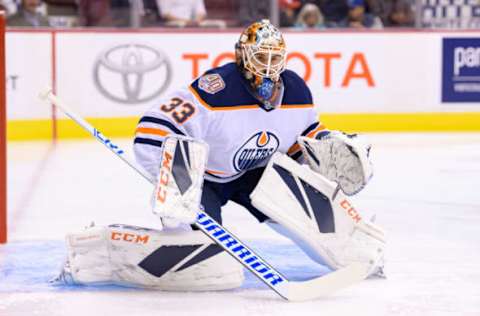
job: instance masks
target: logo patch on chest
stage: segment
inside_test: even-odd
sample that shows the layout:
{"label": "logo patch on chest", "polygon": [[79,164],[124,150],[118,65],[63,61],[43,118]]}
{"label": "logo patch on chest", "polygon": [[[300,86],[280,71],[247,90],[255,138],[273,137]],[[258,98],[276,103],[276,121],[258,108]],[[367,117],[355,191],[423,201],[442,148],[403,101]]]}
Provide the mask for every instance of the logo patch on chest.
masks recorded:
{"label": "logo patch on chest", "polygon": [[235,170],[242,171],[252,169],[260,165],[270,157],[279,147],[279,140],[272,132],[264,131],[255,134],[246,141],[237,151],[234,156],[233,163]]}

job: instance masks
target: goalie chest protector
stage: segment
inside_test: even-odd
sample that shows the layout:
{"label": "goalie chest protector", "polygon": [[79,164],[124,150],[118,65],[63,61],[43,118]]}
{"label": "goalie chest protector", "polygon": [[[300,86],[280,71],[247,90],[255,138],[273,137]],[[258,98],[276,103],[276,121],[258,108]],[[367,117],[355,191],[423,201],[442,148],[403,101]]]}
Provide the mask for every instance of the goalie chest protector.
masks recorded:
{"label": "goalie chest protector", "polygon": [[[286,70],[280,75],[284,85],[284,91],[281,105],[275,109],[267,110],[253,96],[248,89],[248,82],[238,69],[235,63],[231,63],[210,70],[195,80],[187,88],[181,89],[167,96],[164,104],[183,101],[188,104],[192,109],[180,106],[169,112],[170,106],[164,107],[163,112],[158,105],[145,114],[159,118],[164,121],[170,121],[163,127],[169,127],[167,132],[182,133],[188,136],[204,140],[209,146],[209,154],[205,179],[216,182],[229,182],[241,176],[245,171],[265,166],[273,153],[277,151],[285,154],[295,144],[298,136],[318,125],[318,117],[314,109],[310,90],[299,76],[290,70]],[[181,111],[185,111],[190,114],[186,119],[181,115]],[[175,117],[175,109],[180,109]]]}

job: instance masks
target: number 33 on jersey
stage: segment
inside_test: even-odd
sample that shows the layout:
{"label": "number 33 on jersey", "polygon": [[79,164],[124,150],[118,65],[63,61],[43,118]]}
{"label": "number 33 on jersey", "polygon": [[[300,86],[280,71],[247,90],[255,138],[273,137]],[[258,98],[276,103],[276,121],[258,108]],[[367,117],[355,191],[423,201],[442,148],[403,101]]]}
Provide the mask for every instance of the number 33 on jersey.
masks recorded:
{"label": "number 33 on jersey", "polygon": [[173,119],[173,121],[180,125],[187,121],[190,117],[194,115],[195,111],[195,107],[190,103],[183,100],[177,97],[173,97],[168,103],[160,106],[160,110]]}
{"label": "number 33 on jersey", "polygon": [[233,62],[224,66],[210,70],[187,87],[174,92],[148,110],[140,120],[137,127],[134,148],[138,162],[155,177],[158,172],[158,167],[161,157],[161,148],[164,138],[170,134],[178,134],[202,140],[209,144],[210,150],[207,165],[206,178],[211,181],[220,182],[228,182],[242,175],[245,171],[266,165],[272,154],[277,151],[288,153],[297,158],[301,153],[296,147],[296,138],[301,135],[313,137],[324,128],[318,121],[318,117],[314,109],[310,91],[301,78],[289,70],[285,70],[281,75],[285,88],[281,106],[270,111],[260,106],[259,101],[252,96],[245,85],[245,81]]}

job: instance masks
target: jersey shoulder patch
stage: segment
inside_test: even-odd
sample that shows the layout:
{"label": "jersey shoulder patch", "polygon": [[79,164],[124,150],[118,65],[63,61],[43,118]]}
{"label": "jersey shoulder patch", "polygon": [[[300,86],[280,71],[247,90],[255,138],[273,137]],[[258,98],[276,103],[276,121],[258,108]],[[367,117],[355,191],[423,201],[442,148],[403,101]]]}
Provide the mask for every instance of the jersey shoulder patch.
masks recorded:
{"label": "jersey shoulder patch", "polygon": [[207,108],[211,110],[227,110],[242,109],[246,106],[250,108],[258,108],[257,102],[244,86],[246,85],[242,82],[243,78],[235,63],[229,63],[222,66],[215,68],[209,70],[200,77],[193,81],[189,87],[189,89],[200,102]]}
{"label": "jersey shoulder patch", "polygon": [[215,94],[220,91],[224,89],[226,86],[225,82],[219,73],[211,73],[209,74],[205,74],[199,78],[198,83],[198,88],[210,94]]}

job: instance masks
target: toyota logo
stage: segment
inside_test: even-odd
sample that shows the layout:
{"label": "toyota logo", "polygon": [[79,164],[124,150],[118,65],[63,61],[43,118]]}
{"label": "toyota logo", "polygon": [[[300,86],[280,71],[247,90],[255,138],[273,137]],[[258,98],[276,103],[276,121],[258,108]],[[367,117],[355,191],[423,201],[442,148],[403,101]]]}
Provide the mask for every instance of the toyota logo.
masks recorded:
{"label": "toyota logo", "polygon": [[[162,94],[169,86],[171,79],[171,65],[165,53],[159,50],[143,44],[123,44],[105,50],[98,56],[94,66],[94,82],[99,91],[107,98],[114,101],[125,104],[134,104],[149,101]],[[150,83],[146,85],[146,81]]]}

